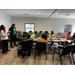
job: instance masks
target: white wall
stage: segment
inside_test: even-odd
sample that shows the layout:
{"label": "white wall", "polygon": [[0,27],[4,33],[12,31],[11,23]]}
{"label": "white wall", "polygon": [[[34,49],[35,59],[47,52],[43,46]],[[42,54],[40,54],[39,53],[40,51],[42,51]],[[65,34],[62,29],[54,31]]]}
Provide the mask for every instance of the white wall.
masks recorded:
{"label": "white wall", "polygon": [[1,11],[0,13],[0,26],[1,24]]}
{"label": "white wall", "polygon": [[67,24],[72,25],[72,30],[71,34],[72,36],[75,31],[75,19],[64,19],[64,25],[69,25]]}
{"label": "white wall", "polygon": [[75,28],[74,30],[75,26],[75,19],[66,19],[56,18],[46,19],[42,19],[28,18],[21,18],[13,17],[12,19],[12,23],[15,23],[16,25],[16,27],[18,31],[22,31],[23,33],[24,29],[24,23],[35,23],[35,31],[38,31],[39,33],[40,30],[45,31],[46,31],[46,30],[50,32],[52,30],[54,30],[55,33],[60,32],[64,32],[64,28],[65,24],[72,24],[73,25],[72,28],[72,35],[74,31],[75,33]]}
{"label": "white wall", "polygon": [[0,26],[2,24],[6,26],[6,31],[8,31],[8,30],[11,25],[11,17],[5,14],[0,12]]}
{"label": "white wall", "polygon": [[38,31],[42,30],[43,31],[48,30],[50,33],[51,30],[55,30],[56,33],[58,30],[61,31],[63,31],[63,29],[59,29],[58,27],[59,24],[61,28],[62,26],[63,28],[63,19],[39,19],[25,18],[12,18],[12,23],[15,23],[17,28],[17,30],[25,31],[24,30],[24,23],[35,23],[35,30]]}

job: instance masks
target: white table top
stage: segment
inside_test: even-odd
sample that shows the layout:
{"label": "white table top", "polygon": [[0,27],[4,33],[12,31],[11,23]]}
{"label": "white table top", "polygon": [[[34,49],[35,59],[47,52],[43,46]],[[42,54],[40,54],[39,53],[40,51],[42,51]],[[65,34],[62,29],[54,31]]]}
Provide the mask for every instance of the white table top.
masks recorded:
{"label": "white table top", "polygon": [[[53,41],[54,42],[66,42],[66,41],[70,43],[72,40],[67,40],[63,38],[60,38],[60,40],[56,39],[58,38],[54,39],[54,37],[51,41],[50,39],[49,42]],[[39,41],[37,40],[41,37],[33,39],[33,41]]]}

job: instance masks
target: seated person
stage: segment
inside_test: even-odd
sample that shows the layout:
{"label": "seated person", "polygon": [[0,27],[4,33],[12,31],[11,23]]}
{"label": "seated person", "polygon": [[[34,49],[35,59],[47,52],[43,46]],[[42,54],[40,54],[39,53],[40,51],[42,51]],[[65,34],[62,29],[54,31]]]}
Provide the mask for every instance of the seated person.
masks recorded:
{"label": "seated person", "polygon": [[[42,34],[42,37],[38,39],[37,43],[38,42],[45,42],[47,45],[48,41],[47,36],[46,34]],[[41,54],[41,51],[38,51],[38,54]]]}
{"label": "seated person", "polygon": [[29,38],[35,39],[35,34],[32,32],[30,33],[31,37]]}
{"label": "seated person", "polygon": [[66,40],[71,40],[71,38],[70,33],[72,32],[68,32],[66,36],[65,34],[64,38],[68,39]]}
{"label": "seated person", "polygon": [[[55,37],[54,31],[50,31],[52,32],[47,36],[52,39],[52,38],[56,38]],[[51,47],[52,46],[54,42],[50,42],[52,43],[48,46]]]}
{"label": "seated person", "polygon": [[48,35],[48,37],[55,38],[55,36],[54,31],[50,31],[52,32]]}
{"label": "seated person", "polygon": [[73,39],[75,42],[75,32],[72,37],[72,41]]}
{"label": "seated person", "polygon": [[40,35],[40,37],[42,37],[43,31],[42,31]]}

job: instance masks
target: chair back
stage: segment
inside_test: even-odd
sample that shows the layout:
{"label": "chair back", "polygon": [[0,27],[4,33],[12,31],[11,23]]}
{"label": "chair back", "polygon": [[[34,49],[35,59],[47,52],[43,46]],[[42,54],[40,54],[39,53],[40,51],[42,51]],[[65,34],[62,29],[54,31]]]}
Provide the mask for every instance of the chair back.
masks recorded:
{"label": "chair back", "polygon": [[23,32],[23,34],[27,34],[27,32]]}
{"label": "chair back", "polygon": [[64,47],[62,53],[62,55],[66,55],[70,53],[73,48],[73,46],[72,45],[68,45]]}
{"label": "chair back", "polygon": [[50,34],[48,33],[44,33],[48,36]]}
{"label": "chair back", "polygon": [[23,32],[23,37],[26,37],[27,36],[27,32]]}
{"label": "chair back", "polygon": [[38,31],[34,31],[34,34],[38,33],[36,32]]}
{"label": "chair back", "polygon": [[21,38],[21,31],[17,31],[16,34],[16,38]]}
{"label": "chair back", "polygon": [[46,50],[46,43],[42,42],[37,42],[35,48],[37,50],[41,50],[42,51]]}
{"label": "chair back", "polygon": [[40,35],[42,31],[39,31]]}
{"label": "chair back", "polygon": [[25,51],[30,50],[32,48],[33,40],[23,40],[21,44],[22,44],[22,50]]}
{"label": "chair back", "polygon": [[48,31],[45,31],[45,33],[48,33]]}

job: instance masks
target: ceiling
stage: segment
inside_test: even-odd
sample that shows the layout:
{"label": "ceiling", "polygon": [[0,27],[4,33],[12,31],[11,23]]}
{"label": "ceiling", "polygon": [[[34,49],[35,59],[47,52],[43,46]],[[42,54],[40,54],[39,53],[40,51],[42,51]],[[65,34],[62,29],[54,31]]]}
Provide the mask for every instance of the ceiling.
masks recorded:
{"label": "ceiling", "polygon": [[[23,17],[36,18],[75,18],[75,9],[0,9],[0,12],[4,13],[12,17]],[[17,14],[18,13],[20,14]]]}

